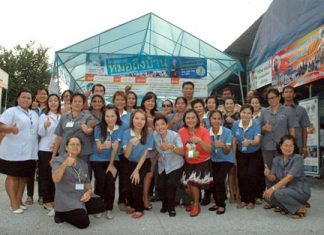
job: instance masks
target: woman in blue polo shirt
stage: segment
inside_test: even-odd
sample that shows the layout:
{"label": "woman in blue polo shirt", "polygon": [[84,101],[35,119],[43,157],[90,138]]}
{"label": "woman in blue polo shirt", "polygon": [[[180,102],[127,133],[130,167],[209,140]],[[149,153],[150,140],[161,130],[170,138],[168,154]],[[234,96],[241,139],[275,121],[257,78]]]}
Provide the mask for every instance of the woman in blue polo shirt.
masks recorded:
{"label": "woman in blue polo shirt", "polygon": [[124,132],[122,140],[123,154],[128,160],[128,167],[129,171],[123,173],[126,173],[125,179],[128,179],[128,185],[130,189],[130,204],[133,209],[127,212],[132,214],[132,218],[137,219],[144,215],[143,190],[143,183],[145,174],[149,171],[150,167],[150,161],[145,161],[149,150],[153,149],[153,137],[149,134],[148,129],[148,125],[147,118],[144,111],[139,108],[132,113],[130,121],[130,128],[125,131]]}
{"label": "woman in blue polo shirt", "polygon": [[237,145],[236,157],[237,161],[239,187],[241,196],[241,203],[236,207],[241,208],[253,209],[255,205],[256,192],[257,184],[257,175],[259,164],[258,158],[261,156],[260,145],[261,132],[259,123],[254,122],[252,118],[253,112],[253,107],[248,104],[241,106],[240,113],[240,120],[234,122],[232,129],[233,134],[234,138],[234,144]]}
{"label": "woman in blue polo shirt", "polygon": [[227,128],[222,126],[222,122],[223,118],[222,116],[222,112],[218,110],[214,110],[209,112],[209,119],[211,126],[209,130],[211,141],[212,151],[211,156],[212,164],[213,180],[214,184],[213,193],[216,205],[213,206],[208,210],[217,212],[215,213],[220,215],[225,213],[225,209],[226,191],[225,180],[227,175],[230,171],[234,163],[234,156],[232,148],[232,134],[231,130]]}
{"label": "woman in blue polo shirt", "polygon": [[[95,141],[93,153],[90,158],[91,166],[94,171],[96,181],[95,182],[95,194],[99,195],[103,200],[105,204],[106,216],[107,219],[113,219],[113,214],[112,212],[113,208],[113,204],[115,196],[115,182],[117,174],[117,170],[115,165],[119,163],[119,158],[118,153],[120,148],[120,144],[125,127],[119,116],[117,108],[109,105],[105,108],[104,114],[100,123],[95,129]],[[99,213],[97,216],[98,217],[102,216]]]}

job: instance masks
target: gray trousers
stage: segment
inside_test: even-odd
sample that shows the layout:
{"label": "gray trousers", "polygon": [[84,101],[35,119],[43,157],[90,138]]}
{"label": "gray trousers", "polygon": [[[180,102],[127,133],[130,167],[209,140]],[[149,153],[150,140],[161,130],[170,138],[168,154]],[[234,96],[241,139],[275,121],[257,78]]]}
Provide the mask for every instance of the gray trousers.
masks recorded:
{"label": "gray trousers", "polygon": [[310,195],[305,193],[301,193],[295,190],[296,189],[286,188],[282,188],[274,192],[270,200],[271,204],[287,211],[292,214],[296,213],[300,207],[306,203],[310,197]]}
{"label": "gray trousers", "polygon": [[[271,171],[272,168],[273,158],[278,155],[277,151],[275,150],[263,150],[262,148],[262,156],[264,161],[264,165],[265,163]],[[269,181],[266,179],[265,178],[266,182],[266,187],[269,188],[275,183]]]}

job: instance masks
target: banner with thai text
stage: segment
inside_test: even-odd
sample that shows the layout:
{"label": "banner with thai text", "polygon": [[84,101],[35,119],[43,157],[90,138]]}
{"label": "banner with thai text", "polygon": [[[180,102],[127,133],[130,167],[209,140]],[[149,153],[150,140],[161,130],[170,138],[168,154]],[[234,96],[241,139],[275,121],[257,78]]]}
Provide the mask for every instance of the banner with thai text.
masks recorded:
{"label": "banner with thai text", "polygon": [[124,90],[126,85],[132,85],[132,90],[138,93],[138,95],[142,95],[151,90],[160,96],[177,96],[181,95],[181,86],[183,82],[192,81],[195,85],[195,96],[207,97],[207,60],[203,58],[182,57],[160,56],[136,55],[119,55],[88,53],[86,57],[86,69],[85,82],[89,88],[90,83],[101,83],[106,86],[107,92],[113,93],[117,90]]}
{"label": "banner with thai text", "polygon": [[271,84],[272,80],[271,65],[271,61],[270,59],[255,68],[254,70],[250,72],[250,84],[251,90],[255,90],[264,86]]}

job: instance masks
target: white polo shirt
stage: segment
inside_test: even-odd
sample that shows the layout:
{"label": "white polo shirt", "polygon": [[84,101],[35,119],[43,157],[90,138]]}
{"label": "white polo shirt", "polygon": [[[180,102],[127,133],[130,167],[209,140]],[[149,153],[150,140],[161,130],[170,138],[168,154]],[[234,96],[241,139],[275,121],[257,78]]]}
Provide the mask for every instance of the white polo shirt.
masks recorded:
{"label": "white polo shirt", "polygon": [[[55,133],[54,133],[57,126],[61,117],[61,115],[59,114],[55,114],[50,111],[47,115],[43,114],[39,117],[39,121],[38,134],[41,138],[40,139],[39,146],[39,150],[42,151],[52,152],[52,145],[54,144],[56,137]],[[51,125],[46,129],[45,130],[44,124],[48,118],[51,123]]]}
{"label": "white polo shirt", "polygon": [[38,137],[37,133],[38,125],[38,116],[36,112],[31,110],[25,111],[20,106],[16,106],[8,109],[3,113],[0,119],[0,123],[2,123],[11,127],[12,127],[15,123],[18,129],[18,134],[16,135],[9,133],[6,134],[0,145],[0,158],[9,161],[13,161],[38,160]]}

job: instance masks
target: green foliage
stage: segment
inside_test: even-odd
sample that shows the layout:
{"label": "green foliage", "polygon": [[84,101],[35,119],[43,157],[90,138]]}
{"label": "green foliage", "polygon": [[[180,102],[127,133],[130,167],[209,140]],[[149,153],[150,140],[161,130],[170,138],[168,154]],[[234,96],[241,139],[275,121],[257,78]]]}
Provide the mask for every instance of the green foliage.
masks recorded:
{"label": "green foliage", "polygon": [[36,45],[36,43],[32,41],[24,47],[19,45],[15,46],[12,50],[8,50],[5,48],[0,46],[0,68],[9,74],[9,79],[8,100],[7,107],[13,106],[15,102],[16,96],[22,88],[26,88],[30,90],[36,95],[37,88],[43,87],[47,87],[50,81],[51,75],[49,71],[49,59],[47,53],[49,48],[47,48],[41,45]]}

